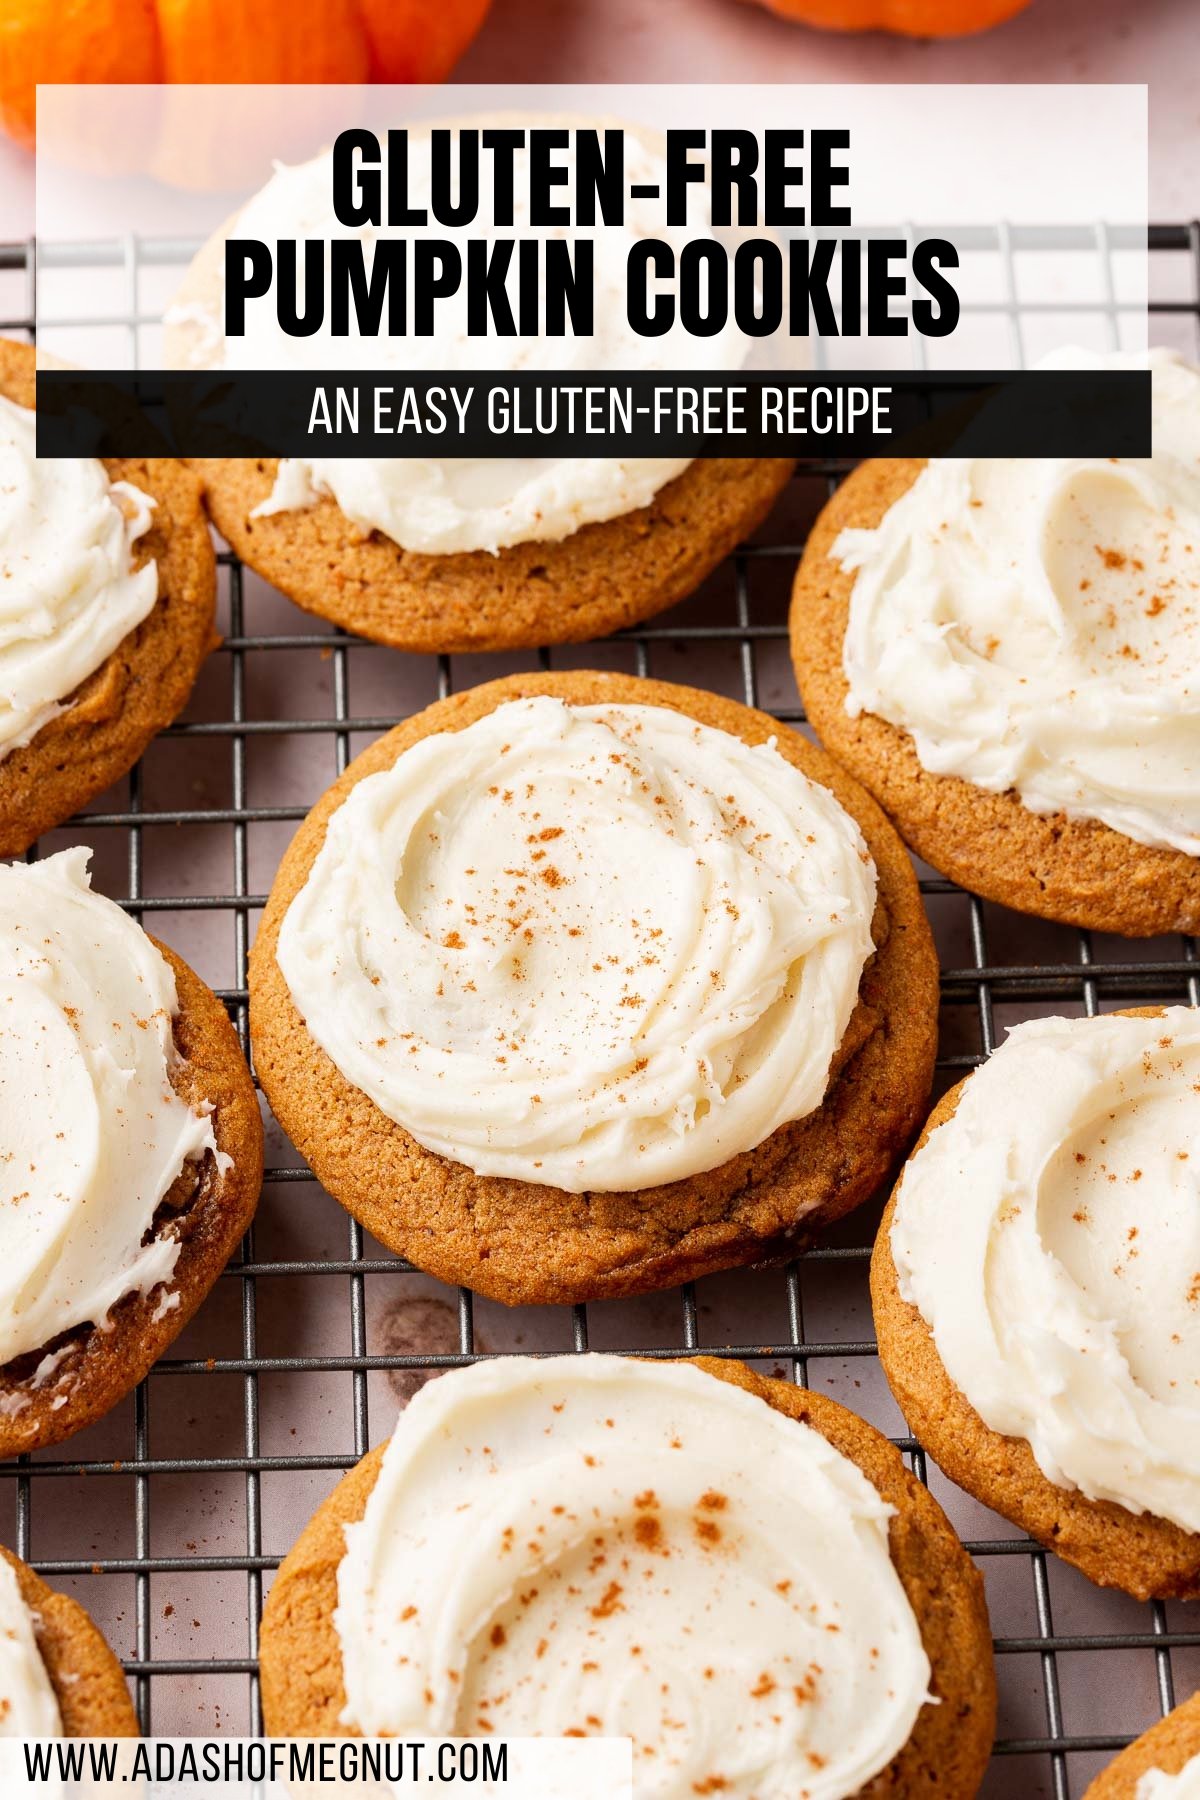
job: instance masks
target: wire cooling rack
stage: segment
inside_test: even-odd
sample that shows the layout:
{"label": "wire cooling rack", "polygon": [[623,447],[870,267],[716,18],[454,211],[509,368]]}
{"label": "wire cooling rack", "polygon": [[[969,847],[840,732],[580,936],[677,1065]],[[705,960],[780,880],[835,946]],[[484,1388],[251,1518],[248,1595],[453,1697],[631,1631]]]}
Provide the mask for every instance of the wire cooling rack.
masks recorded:
{"label": "wire cooling rack", "polygon": [[[863,1208],[829,1241],[782,1269],[741,1272],[635,1302],[511,1313],[432,1282],[381,1249],[321,1191],[267,1115],[268,1167],[258,1221],[201,1314],[127,1404],[63,1447],[0,1467],[0,1533],[54,1583],[79,1594],[125,1656],[143,1729],[174,1733],[261,1730],[255,1658],[263,1588],[314,1505],[393,1421],[399,1404],[429,1372],[465,1364],[481,1353],[606,1348],[672,1358],[705,1349],[821,1386],[887,1430],[943,1502],[987,1579],[1001,1682],[1000,1732],[984,1793],[1069,1800],[1123,1743],[1200,1683],[1200,1612],[1100,1592],[949,1485],[907,1434],[879,1373],[865,1289],[878,1206]],[[182,721],[157,740],[128,780],[37,849],[92,843],[95,882],[190,958],[219,991],[246,1046],[245,965],[254,925],[281,849],[310,804],[362,744],[432,698],[519,666],[612,666],[715,687],[804,728],[786,655],[786,594],[807,526],[846,468],[809,462],[765,528],[681,608],[606,643],[519,657],[405,658],[309,620],[222,552],[222,641]],[[1131,943],[1025,920],[920,870],[943,961],[939,1081],[943,1087],[983,1060],[1010,1024],[1039,1011],[1086,1013],[1145,1001],[1200,1001],[1200,960],[1192,939]],[[1011,228],[978,237],[995,277],[968,309],[1033,355],[1039,330],[1115,345],[1142,300],[1126,298],[1113,233]],[[193,247],[128,238],[58,253],[91,316],[40,309],[44,341],[50,324],[121,331],[134,350],[160,314],[142,287],[147,272],[175,276]],[[1200,354],[1200,224],[1151,228],[1151,338]],[[0,245],[0,331],[34,336],[34,246]],[[1028,273],[1050,250],[1073,265],[1046,301]]]}

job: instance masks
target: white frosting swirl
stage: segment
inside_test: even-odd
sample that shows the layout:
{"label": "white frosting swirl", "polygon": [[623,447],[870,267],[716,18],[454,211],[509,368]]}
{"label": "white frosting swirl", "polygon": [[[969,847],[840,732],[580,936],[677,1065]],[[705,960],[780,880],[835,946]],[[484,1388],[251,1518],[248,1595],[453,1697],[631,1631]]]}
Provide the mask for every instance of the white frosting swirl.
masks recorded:
{"label": "white frosting swirl", "polygon": [[211,1123],[176,1094],[169,1077],[177,1062],[171,1027],[177,1007],[174,973],[143,931],[115,903],[90,891],[86,849],[70,849],[39,863],[0,865],[0,1292],[0,1364],[33,1350],[86,1321],[101,1327],[121,1297],[169,1282],[180,1250],[177,1240],[158,1235],[143,1243],[161,1201],[188,1161],[216,1148]]}
{"label": "white frosting swirl", "polygon": [[[332,336],[327,324],[305,339],[287,338],[279,328],[272,298],[248,303],[245,334],[239,338],[201,337],[196,356],[235,368],[378,369],[400,373],[437,369],[452,377],[476,369],[612,371],[738,368],[744,359],[748,342],[732,324],[710,337],[691,336],[677,323],[660,338],[639,337],[627,323],[625,291],[628,253],[640,238],[657,237],[679,250],[708,229],[708,213],[699,185],[691,190],[687,227],[666,225],[666,159],[628,131],[625,137],[625,183],[654,185],[663,199],[628,198],[623,226],[534,227],[530,222],[528,153],[520,152],[514,161],[514,224],[496,225],[488,158],[481,158],[481,211],[470,232],[480,242],[567,240],[590,245],[594,260],[595,330],[590,337],[547,337],[542,320],[534,336],[468,336],[466,289],[440,303],[432,336]],[[608,520],[648,505],[658,490],[688,467],[688,459],[542,458],[518,455],[499,459],[409,458],[398,459],[326,458],[284,459],[272,495],[255,516],[308,506],[328,495],[364,531],[378,530],[407,550],[434,554],[501,549],[524,541],[558,541],[589,523]],[[298,167],[282,168],[239,215],[238,235],[262,240],[359,238],[367,243],[445,238],[442,226],[354,228],[340,224],[332,209],[329,153]],[[413,206],[429,205],[432,143],[428,131],[411,130],[408,193]],[[195,324],[195,303],[167,317]]]}
{"label": "white frosting swirl", "polygon": [[1169,1774],[1160,1769],[1153,1769],[1143,1773],[1137,1784],[1135,1800],[1200,1800],[1200,1755],[1192,1757],[1177,1773]]}
{"label": "white frosting swirl", "polygon": [[0,1739],[62,1736],[62,1724],[58,1703],[36,1641],[31,1614],[21,1594],[15,1570],[0,1557]]}
{"label": "white frosting swirl", "polygon": [[499,550],[525,541],[558,542],[586,525],[619,517],[649,505],[658,491],[688,468],[688,460],[590,458],[562,459],[510,456],[492,459],[453,459],[289,458],[281,460],[271,495],[253,511],[253,518],[306,508],[330,496],[348,519],[363,532],[379,531],[406,550],[428,554]]}
{"label": "white frosting swirl", "polygon": [[111,483],[102,462],[88,458],[35,459],[35,413],[0,397],[0,758],[30,741],[48,720],[66,709],[61,704],[151,611],[157,598],[157,571],[152,561],[133,571],[133,545],[150,528],[152,500],[126,482]]}
{"label": "white frosting swirl", "polygon": [[1154,458],[931,461],[874,530],[844,530],[832,548],[843,568],[856,571],[844,648],[849,712],[873,712],[910,733],[923,767],[997,793],[1013,788],[1030,811],[1097,820],[1141,843],[1200,854],[1200,372],[1167,351],[1089,359],[1075,352],[1051,359],[1054,366],[1150,367],[1153,378]]}
{"label": "white frosting swirl", "polygon": [[542,1360],[505,1358],[447,1374],[420,1391],[399,1420],[360,1523],[347,1527],[335,1616],[347,1696],[344,1721],[370,1733],[632,1736],[638,1800],[689,1800],[697,1792],[766,1800],[845,1800],[890,1763],[910,1737],[931,1678],[917,1620],[888,1554],[888,1507],[858,1468],[815,1431],[693,1367],[593,1355]]}
{"label": "white frosting swirl", "polygon": [[904,1171],[890,1235],[901,1294],[921,1311],[949,1377],[992,1430],[1027,1441],[1042,1472],[1056,1484],[1200,1531],[1200,1011],[1178,1005],[1155,1017],[1050,1018],[1023,1023],[967,1082],[952,1118],[935,1130]]}
{"label": "white frosting swirl", "polygon": [[855,821],[769,744],[753,747],[664,707],[571,705],[541,696],[506,704],[462,731],[423,738],[386,770],[360,780],[331,819],[323,846],[279,933],[278,962],[309,1031],[347,1078],[426,1147],[484,1173],[575,1190],[635,1190],[712,1169],[820,1105],[872,945],[875,869]]}

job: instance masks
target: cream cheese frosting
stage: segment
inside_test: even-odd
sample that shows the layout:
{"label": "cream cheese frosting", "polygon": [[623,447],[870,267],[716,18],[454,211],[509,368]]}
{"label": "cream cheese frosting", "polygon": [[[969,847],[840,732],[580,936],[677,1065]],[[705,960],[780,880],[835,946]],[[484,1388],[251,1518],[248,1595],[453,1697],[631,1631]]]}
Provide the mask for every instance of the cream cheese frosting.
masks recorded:
{"label": "cream cheese frosting", "polygon": [[0,396],[0,758],[29,742],[49,719],[65,710],[63,702],[152,610],[157,597],[157,569],[152,562],[133,569],[133,547],[150,527],[153,501],[127,482],[111,482],[101,461],[86,458],[36,459],[34,412]]}
{"label": "cream cheese frosting", "polygon": [[619,517],[649,505],[659,490],[689,467],[687,459],[561,459],[511,456],[493,459],[282,458],[272,492],[252,513],[255,518],[308,508],[328,496],[363,534],[377,530],[406,550],[427,554],[498,550],[529,541],[558,542],[586,525]]}
{"label": "cream cheese frosting", "polygon": [[859,829],[828,791],[807,779],[769,743],[753,747],[664,707],[567,704],[542,696],[505,704],[462,731],[423,738],[385,771],[360,779],[330,820],[323,846],[280,928],[277,961],[309,1032],[345,1077],[427,1148],[487,1174],[579,1191],[640,1189],[712,1169],[820,1106],[869,954],[877,875]]}
{"label": "cream cheese frosting", "polygon": [[441,1376],[410,1401],[385,1452],[361,1522],[347,1526],[335,1617],[347,1698],[342,1720],[366,1733],[632,1736],[638,1800],[679,1800],[717,1791],[731,1800],[841,1800],[855,1794],[905,1746],[928,1692],[931,1671],[916,1618],[888,1553],[889,1508],[858,1468],[815,1431],[695,1368],[592,1355],[491,1361]]}
{"label": "cream cheese frosting", "polygon": [[[665,199],[629,197],[622,226],[535,227],[530,223],[528,154],[515,156],[513,225],[498,225],[483,162],[480,213],[470,230],[479,241],[562,239],[589,244],[594,261],[595,316],[592,336],[468,335],[465,291],[440,303],[433,336],[333,336],[327,325],[303,340],[283,335],[271,301],[248,302],[245,334],[234,338],[202,334],[196,357],[232,368],[378,369],[400,373],[437,369],[451,379],[475,370],[637,371],[682,368],[717,371],[741,366],[749,342],[732,323],[710,337],[690,336],[678,322],[660,338],[640,337],[627,325],[626,259],[637,240],[653,236],[678,251],[708,229],[707,205],[698,185],[691,190],[687,226],[667,226]],[[686,459],[542,458],[517,454],[503,459],[407,458],[284,458],[272,493],[255,516],[306,507],[328,495],[363,532],[380,531],[406,550],[435,554],[497,550],[527,541],[558,541],[587,525],[640,509],[689,465]],[[281,167],[239,215],[238,235],[273,243],[280,239],[360,237],[368,242],[444,236],[441,225],[355,228],[340,224],[332,208],[330,154],[297,167]],[[625,136],[626,186],[647,185],[666,196],[666,158],[629,131]],[[431,137],[415,128],[410,132],[408,193],[415,208],[428,204],[431,176]],[[194,302],[175,318],[196,324]]]}
{"label": "cream cheese frosting", "polygon": [[910,734],[922,767],[996,793],[1013,789],[1030,810],[1102,822],[1139,843],[1200,855],[1200,372],[1166,350],[1096,358],[1068,352],[1049,360],[1056,367],[1150,368],[1152,374],[1154,454],[1151,459],[932,460],[874,529],[842,531],[831,553],[855,577],[843,653],[850,714],[875,713]]}
{"label": "cream cheese frosting", "polygon": [[144,932],[115,903],[90,891],[86,849],[72,849],[34,864],[0,866],[0,1274],[0,1364],[46,1345],[59,1334],[89,1321],[102,1329],[118,1300],[171,1281],[180,1246],[171,1236],[147,1236],[161,1201],[186,1165],[217,1149],[210,1119],[175,1093],[170,1077],[178,1062],[171,1029],[177,1005],[174,973]]}
{"label": "cream cheese frosting", "polygon": [[1052,1483],[1200,1532],[1200,1010],[1176,1005],[1156,1017],[1047,1018],[1021,1024],[967,1082],[952,1117],[935,1130],[904,1171],[893,1219],[891,1243],[901,1293],[924,1317],[948,1375],[989,1428],[1028,1442],[1040,1469]]}
{"label": "cream cheese frosting", "polygon": [[1152,1769],[1142,1774],[1136,1788],[1135,1800],[1200,1800],[1200,1754],[1193,1757],[1179,1770],[1172,1775],[1160,1769]]}
{"label": "cream cheese frosting", "polygon": [[62,1735],[62,1722],[56,1697],[36,1641],[31,1613],[22,1596],[16,1574],[8,1562],[0,1558],[0,1738],[53,1737]]}

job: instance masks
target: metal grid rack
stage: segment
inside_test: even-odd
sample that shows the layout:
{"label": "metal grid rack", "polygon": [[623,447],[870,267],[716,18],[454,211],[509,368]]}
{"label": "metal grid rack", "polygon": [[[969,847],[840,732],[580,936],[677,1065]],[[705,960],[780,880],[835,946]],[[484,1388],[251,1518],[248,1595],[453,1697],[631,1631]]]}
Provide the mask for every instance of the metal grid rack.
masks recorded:
{"label": "metal grid rack", "polygon": [[[200,1693],[217,1678],[243,1677],[248,1689],[244,1728],[260,1730],[255,1656],[264,1580],[287,1548],[264,1530],[263,1482],[277,1479],[333,1482],[369,1445],[368,1384],[375,1371],[443,1369],[472,1361],[478,1347],[473,1296],[463,1289],[455,1297],[458,1349],[373,1352],[368,1327],[368,1285],[410,1273],[410,1266],[382,1252],[316,1188],[310,1173],[284,1161],[266,1170],[267,1188],[290,1187],[336,1216],[344,1250],[334,1257],[261,1254],[252,1229],[223,1283],[241,1292],[235,1353],[212,1358],[168,1355],[135,1393],[128,1453],[119,1460],[80,1457],[76,1443],[0,1468],[15,1490],[15,1548],[55,1583],[93,1575],[125,1582],[133,1593],[132,1654],[126,1661],[144,1730],[152,1727],[155,1682],[180,1677]],[[265,896],[250,887],[254,834],[269,827],[287,832],[361,741],[395,724],[396,712],[356,713],[351,702],[351,660],[394,656],[292,612],[288,631],[255,629],[255,593],[236,557],[221,554],[228,618],[218,661],[223,699],[211,717],[187,713],[165,739],[213,739],[228,751],[228,804],[164,807],[148,796],[140,766],[117,807],[109,795],[81,821],[92,840],[124,841],[125,903],[136,916],[204,914],[232,935],[233,984],[219,990],[246,1046],[246,957],[254,917]],[[1174,1703],[1179,1655],[1200,1646],[1200,1618],[1174,1606],[1122,1604],[1117,1627],[1079,1631],[1055,1622],[1054,1560],[978,1508],[967,1546],[988,1575],[1001,1563],[1027,1566],[1030,1624],[996,1639],[1002,1696],[1001,1732],[986,1789],[990,1795],[1079,1795],[1093,1769],[1153,1717],[1121,1721],[1121,1731],[1075,1728],[1065,1696],[1064,1663],[1080,1654],[1103,1659],[1131,1651],[1153,1660],[1153,1694],[1163,1711]],[[1089,933],[1031,926],[926,872],[921,884],[936,920],[952,919],[950,964],[942,970],[943,1032],[939,1070],[945,1084],[989,1055],[1005,1025],[1037,1006],[1095,1012],[1105,1006],[1169,1000],[1200,1004],[1200,960],[1194,940],[1096,944]],[[764,697],[763,667],[784,657],[786,578],[802,550],[802,527],[777,542],[778,519],[724,571],[719,598],[637,628],[603,648],[637,672],[676,673],[666,657],[689,650],[734,659],[731,690],[793,725],[804,725],[799,706]],[[874,1213],[868,1207],[842,1241],[814,1249],[783,1270],[747,1276],[787,1328],[776,1342],[708,1343],[694,1285],[674,1298],[674,1342],[621,1346],[668,1357],[695,1350],[778,1362],[804,1383],[828,1360],[865,1373],[876,1357],[873,1340],[804,1326],[814,1295],[830,1282],[859,1301],[847,1316],[870,1321],[862,1302]],[[240,1448],[235,1455],[152,1455],[148,1391],[177,1387],[172,1377],[214,1372],[240,1382]],[[244,1578],[244,1617],[225,1616],[223,1654],[203,1659],[156,1654],[153,1602],[169,1577],[212,1573]],[[333,1452],[264,1453],[264,1384],[274,1377],[314,1374],[347,1379],[352,1407]],[[151,1526],[156,1493],[174,1476],[196,1484],[240,1476],[244,1549],[206,1556],[193,1544],[161,1545]],[[313,1355],[299,1323],[284,1355],[260,1352],[260,1305],[267,1282],[297,1279],[344,1282],[349,1300],[342,1353]],[[121,1508],[130,1555],[38,1555],[34,1524],[48,1483],[92,1476],[97,1510]],[[1152,309],[1181,347],[1200,352],[1200,224],[1152,227]],[[252,796],[247,757],[272,734],[319,739],[333,749],[324,776],[302,804],[268,804]],[[257,716],[249,698],[256,670],[284,652],[325,658],[332,664],[331,716]],[[166,828],[219,828],[233,879],[224,891],[183,892],[160,880],[172,835]],[[137,278],[143,263],[185,262],[190,246],[141,247],[132,239],[94,248],[96,265],[126,271],[128,307],[121,320],[136,340],[143,321]],[[33,337],[33,245],[0,245],[0,295],[15,293],[0,331]],[[1021,345],[1021,307],[1013,253],[1053,242],[1053,233],[997,233],[1006,271],[1000,310]],[[1041,1718],[1009,1731],[1004,1698],[1010,1669],[1019,1666],[1036,1671]],[[785,513],[811,514],[845,471],[844,464],[805,464]],[[428,667],[426,700],[489,675],[479,660],[441,657]],[[1116,331],[1119,311],[1105,231],[1082,237],[1098,256],[1103,278],[1095,305]],[[589,1308],[572,1308],[564,1343],[589,1347]],[[939,1479],[911,1437],[895,1437],[921,1479]],[[541,651],[539,666],[560,663],[562,653]]]}

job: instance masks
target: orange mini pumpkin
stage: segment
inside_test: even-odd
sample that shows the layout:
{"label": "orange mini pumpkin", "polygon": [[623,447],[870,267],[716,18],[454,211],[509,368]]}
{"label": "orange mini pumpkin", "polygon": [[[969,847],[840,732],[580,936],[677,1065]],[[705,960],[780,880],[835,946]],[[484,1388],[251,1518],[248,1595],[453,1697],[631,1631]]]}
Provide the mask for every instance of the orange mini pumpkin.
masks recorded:
{"label": "orange mini pumpkin", "polygon": [[434,82],[442,80],[471,41],[488,9],[489,0],[267,0],[254,6],[246,0],[4,0],[0,10],[0,125],[20,143],[34,145],[36,84],[272,83],[355,84],[366,82]]}
{"label": "orange mini pumpkin", "polygon": [[849,32],[882,30],[910,37],[935,38],[965,36],[986,30],[1021,12],[1030,0],[760,0],[769,9],[783,16],[822,29]]}

